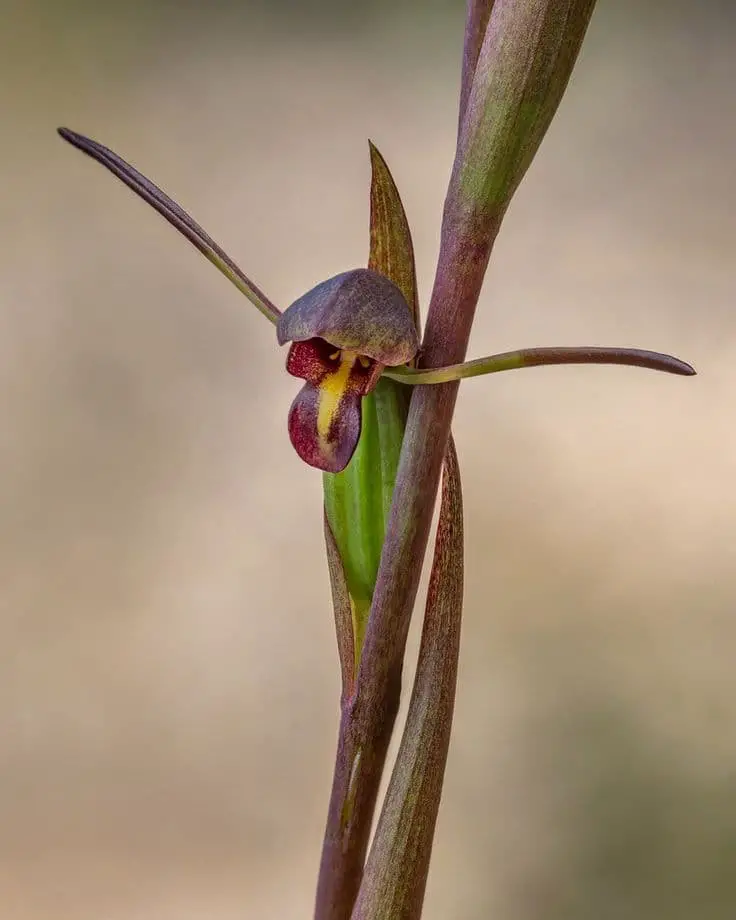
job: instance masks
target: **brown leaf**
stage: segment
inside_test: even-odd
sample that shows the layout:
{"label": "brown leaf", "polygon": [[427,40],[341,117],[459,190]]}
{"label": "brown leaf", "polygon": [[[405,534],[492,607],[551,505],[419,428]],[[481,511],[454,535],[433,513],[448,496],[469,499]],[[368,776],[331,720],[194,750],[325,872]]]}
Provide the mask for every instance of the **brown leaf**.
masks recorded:
{"label": "brown leaf", "polygon": [[466,107],[486,29],[493,8],[494,0],[468,0],[464,41],[460,102],[459,111],[459,130],[461,130]]}
{"label": "brown leaf", "polygon": [[450,437],[444,464],[439,522],[417,669],[405,729],[352,916],[353,920],[418,920],[421,913],[450,737],[457,675],[463,591],[463,519],[460,475],[454,443]]}

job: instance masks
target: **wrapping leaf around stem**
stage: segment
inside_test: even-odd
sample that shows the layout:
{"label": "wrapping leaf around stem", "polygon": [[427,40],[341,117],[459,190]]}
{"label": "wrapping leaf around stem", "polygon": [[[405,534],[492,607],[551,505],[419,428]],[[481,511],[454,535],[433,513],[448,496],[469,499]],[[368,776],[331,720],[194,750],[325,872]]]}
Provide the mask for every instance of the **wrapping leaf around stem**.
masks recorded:
{"label": "wrapping leaf around stem", "polygon": [[391,920],[399,917],[414,920],[421,915],[435,826],[439,808],[452,723],[460,646],[464,569],[462,489],[455,447],[451,436],[443,467],[441,496],[437,532],[416,673],[404,731],[352,914],[352,920]]}

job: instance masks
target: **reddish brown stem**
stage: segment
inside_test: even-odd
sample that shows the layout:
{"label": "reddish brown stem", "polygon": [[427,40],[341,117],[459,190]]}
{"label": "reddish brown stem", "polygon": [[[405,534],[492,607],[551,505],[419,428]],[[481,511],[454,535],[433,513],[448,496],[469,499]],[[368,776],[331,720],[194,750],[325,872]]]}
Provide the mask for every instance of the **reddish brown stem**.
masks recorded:
{"label": "reddish brown stem", "polygon": [[[406,638],[429,536],[434,505],[458,387],[457,383],[414,388],[379,574],[353,695],[343,703],[337,754],[320,869],[315,912],[315,920],[349,920],[361,879],[378,791],[398,707]],[[429,309],[424,356],[432,364],[459,362],[465,356],[474,312],[497,226],[471,240],[445,219],[435,287]]]}
{"label": "reddish brown stem", "polygon": [[355,697],[343,701],[335,766],[322,852],[315,907],[315,919],[320,920],[347,920],[350,916],[360,885],[379,787],[399,703],[399,681],[392,681],[384,697],[382,715],[374,726],[355,718]]}
{"label": "reddish brown stem", "polygon": [[[409,622],[417,591],[429,534],[436,495],[458,389],[457,383],[415,388],[412,397],[391,512],[358,674],[356,709],[365,734],[370,737],[369,726],[377,726],[385,705],[383,688],[400,677]],[[429,310],[423,356],[428,367],[462,361],[466,351],[474,312],[497,227],[490,227],[472,239],[445,219],[439,263]]]}

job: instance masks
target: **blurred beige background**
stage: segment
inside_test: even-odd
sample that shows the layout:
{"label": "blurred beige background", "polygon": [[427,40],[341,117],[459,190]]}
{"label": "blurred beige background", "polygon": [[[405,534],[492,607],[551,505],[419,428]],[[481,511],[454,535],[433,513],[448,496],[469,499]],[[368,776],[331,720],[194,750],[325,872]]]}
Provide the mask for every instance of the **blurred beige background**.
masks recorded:
{"label": "blurred beige background", "polygon": [[[453,149],[463,10],[461,2],[331,5],[324,3],[87,3],[82,0],[0,0],[0,913],[4,920],[216,920],[310,917],[337,720],[338,675],[320,530],[320,478],[298,461],[285,436],[285,417],[295,390],[266,323],[187,243],[105,172],[54,136],[62,123],[106,142],[153,177],[195,215],[277,302],[285,305],[317,281],[366,260],[369,135],[395,171],[413,225],[423,301],[430,293],[442,202]],[[600,3],[562,109],[508,216],[493,258],[471,346],[472,355],[536,344],[631,344],[675,352],[699,367],[694,381],[623,369],[548,369],[464,383],[455,428],[463,466],[467,513],[467,608],[455,730],[426,905],[427,920],[654,920],[726,920],[736,913],[736,271],[736,17],[732,3]]]}

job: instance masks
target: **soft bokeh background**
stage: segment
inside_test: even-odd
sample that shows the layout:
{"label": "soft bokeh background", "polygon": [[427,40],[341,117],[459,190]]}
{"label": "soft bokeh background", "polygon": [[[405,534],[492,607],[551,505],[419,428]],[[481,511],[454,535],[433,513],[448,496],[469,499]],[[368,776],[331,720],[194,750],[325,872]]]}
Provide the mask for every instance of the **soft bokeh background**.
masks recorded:
{"label": "soft bokeh background", "polygon": [[[267,324],[187,243],[103,170],[58,140],[53,129],[62,123],[101,139],[142,168],[198,217],[278,304],[286,304],[318,280],[366,260],[369,135],[382,149],[400,185],[415,233],[422,297],[430,290],[442,202],[453,151],[463,3],[181,3],[0,0],[0,909],[4,920],[217,920],[310,916],[337,721],[338,673],[321,541],[320,478],[298,462],[285,437],[285,414],[295,390]],[[694,381],[623,369],[548,369],[464,383],[455,428],[463,466],[467,513],[467,606],[455,729],[426,905],[426,918],[523,920],[726,920],[736,911],[736,270],[736,15],[732,3],[599,2],[582,56],[559,115],[510,211],[495,251],[471,345],[472,355],[532,344],[633,344],[675,352],[699,367]]]}

